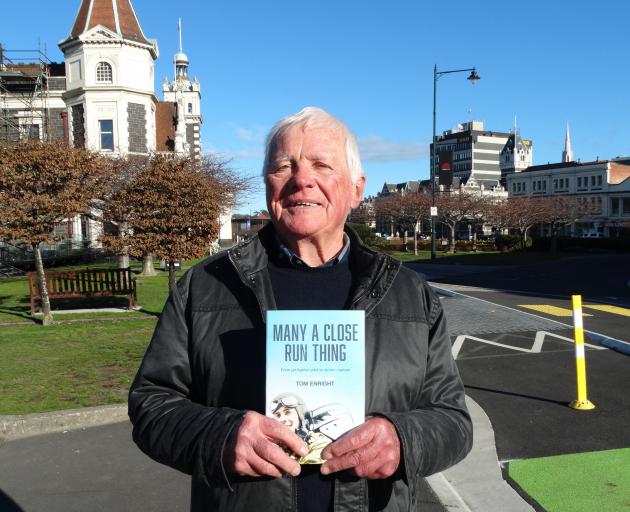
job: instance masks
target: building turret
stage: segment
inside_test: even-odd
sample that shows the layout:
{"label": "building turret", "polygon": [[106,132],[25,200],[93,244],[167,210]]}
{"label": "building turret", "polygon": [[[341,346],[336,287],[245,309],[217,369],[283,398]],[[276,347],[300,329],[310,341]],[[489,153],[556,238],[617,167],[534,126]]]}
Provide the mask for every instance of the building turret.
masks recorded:
{"label": "building turret", "polygon": [[202,122],[201,111],[201,101],[200,82],[196,79],[190,80],[188,71],[190,62],[183,50],[182,39],[182,26],[180,18],[178,25],[179,50],[174,57],[174,78],[172,83],[165,79],[162,86],[164,97],[164,102],[168,102],[174,105],[175,117],[173,148],[174,152],[195,157],[201,157],[200,126]]}
{"label": "building turret", "polygon": [[81,4],[69,36],[59,43],[66,64],[67,90],[62,96],[67,106],[70,142],[76,146],[116,154],[134,153],[147,154],[155,149],[155,109],[157,102],[154,87],[154,63],[159,53],[156,41],[148,39],[144,34],[130,0],[82,0]]}

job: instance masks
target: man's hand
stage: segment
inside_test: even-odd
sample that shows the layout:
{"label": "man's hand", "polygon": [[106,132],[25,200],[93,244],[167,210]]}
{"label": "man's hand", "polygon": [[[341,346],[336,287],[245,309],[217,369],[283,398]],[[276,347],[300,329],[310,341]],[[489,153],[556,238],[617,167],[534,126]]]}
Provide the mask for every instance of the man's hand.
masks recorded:
{"label": "man's hand", "polygon": [[236,474],[256,477],[261,476],[281,477],[285,474],[296,476],[300,473],[300,464],[289,456],[278,444],[282,444],[294,453],[303,456],[308,452],[306,445],[291,429],[277,421],[253,411],[247,411],[239,428],[231,433],[223,454],[224,465],[228,471]]}
{"label": "man's hand", "polygon": [[365,423],[353,429],[323,450],[321,457],[327,461],[321,466],[321,473],[325,475],[346,469],[352,469],[357,476],[372,479],[380,479],[389,477],[396,471],[400,463],[400,443],[397,432],[394,426],[389,420],[379,417],[369,417]]}

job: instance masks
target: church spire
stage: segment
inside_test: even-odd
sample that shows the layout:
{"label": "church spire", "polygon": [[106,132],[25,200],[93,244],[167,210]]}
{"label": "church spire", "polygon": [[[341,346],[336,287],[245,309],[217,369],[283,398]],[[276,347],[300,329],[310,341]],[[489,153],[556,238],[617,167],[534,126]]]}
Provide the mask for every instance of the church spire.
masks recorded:
{"label": "church spire", "polygon": [[102,25],[111,31],[118,34],[123,38],[146,44],[152,45],[145,36],[139,23],[134,9],[130,0],[82,0],[76,19],[68,39],[73,39],[88,31],[98,25]]}
{"label": "church spire", "polygon": [[572,153],[569,125],[568,121],[566,126],[565,143],[565,148],[562,154],[562,162],[569,162],[574,161],[573,152]]}

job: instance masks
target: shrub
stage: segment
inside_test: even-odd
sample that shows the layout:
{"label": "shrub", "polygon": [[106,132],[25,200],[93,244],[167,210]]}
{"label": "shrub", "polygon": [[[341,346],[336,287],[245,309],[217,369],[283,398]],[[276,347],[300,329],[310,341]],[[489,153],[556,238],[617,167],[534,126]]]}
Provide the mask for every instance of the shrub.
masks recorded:
{"label": "shrub", "polygon": [[347,223],[347,225],[353,229],[357,234],[364,244],[375,249],[379,250],[383,250],[388,248],[389,244],[387,240],[377,237],[372,229],[368,226],[364,224],[356,223]]}
{"label": "shrub", "polygon": [[515,249],[520,246],[521,239],[519,235],[498,235],[495,240],[495,244],[498,250],[505,252],[510,251]]}

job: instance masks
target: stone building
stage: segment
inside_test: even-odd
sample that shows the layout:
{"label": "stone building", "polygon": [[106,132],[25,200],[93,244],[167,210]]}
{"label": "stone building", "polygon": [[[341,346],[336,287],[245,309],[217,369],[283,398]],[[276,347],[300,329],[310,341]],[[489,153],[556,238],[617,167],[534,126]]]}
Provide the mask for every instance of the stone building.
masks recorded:
{"label": "stone building", "polygon": [[578,237],[598,238],[616,236],[630,226],[630,158],[584,162],[569,161],[535,166],[531,166],[524,171],[506,176],[509,197],[574,197],[585,204],[589,205],[592,212],[587,218],[581,219],[567,227],[566,234]]}

